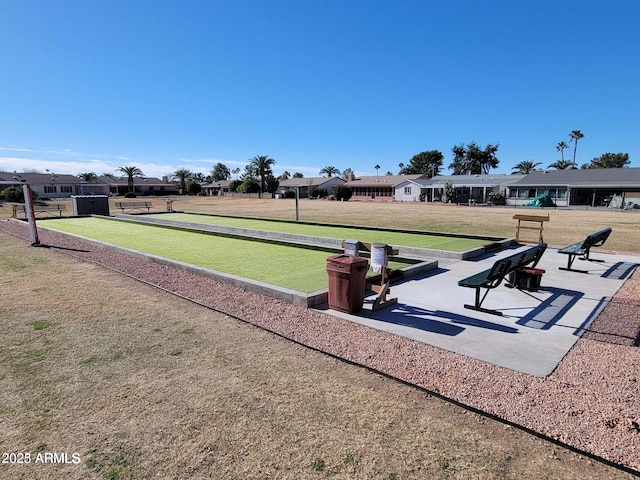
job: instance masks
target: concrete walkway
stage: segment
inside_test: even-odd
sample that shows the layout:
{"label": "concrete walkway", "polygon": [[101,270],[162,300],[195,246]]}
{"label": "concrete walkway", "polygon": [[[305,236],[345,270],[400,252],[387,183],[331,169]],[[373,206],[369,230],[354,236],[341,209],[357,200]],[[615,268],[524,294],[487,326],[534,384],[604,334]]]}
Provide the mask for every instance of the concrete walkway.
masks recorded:
{"label": "concrete walkway", "polygon": [[547,270],[542,279],[542,284],[538,292],[525,292],[509,288],[504,283],[490,292],[482,306],[502,311],[503,317],[464,308],[465,303],[474,304],[475,289],[458,287],[457,281],[489,268],[498,259],[530,247],[520,246],[468,261],[439,260],[439,268],[425,275],[409,279],[392,287],[390,296],[399,299],[397,304],[375,312],[370,309],[373,296],[365,299],[364,309],[356,314],[347,314],[330,309],[325,312],[348,320],[527,374],[543,377],[551,374],[558,364],[601,310],[640,263],[640,257],[624,255],[603,254],[593,248],[591,258],[606,260],[602,263],[576,260],[573,267],[588,270],[588,274],[558,270],[560,266],[566,266],[567,256],[548,248],[537,267]]}

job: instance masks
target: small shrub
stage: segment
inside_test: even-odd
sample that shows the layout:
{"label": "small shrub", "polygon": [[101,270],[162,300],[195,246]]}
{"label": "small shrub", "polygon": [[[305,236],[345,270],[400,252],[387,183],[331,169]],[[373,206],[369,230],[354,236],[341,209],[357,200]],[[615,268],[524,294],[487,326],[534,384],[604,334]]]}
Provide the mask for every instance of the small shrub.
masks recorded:
{"label": "small shrub", "polygon": [[315,196],[319,198],[322,198],[327,197],[328,193],[329,192],[325,189],[317,189],[315,192]]}
{"label": "small shrub", "polygon": [[127,192],[124,196],[124,198],[135,198],[138,196],[133,192]]}
{"label": "small shrub", "polygon": [[487,200],[492,203],[496,204],[503,205],[506,203],[506,198],[503,192],[490,192],[487,196]]}
{"label": "small shrub", "polygon": [[0,196],[4,198],[4,199],[9,202],[24,203],[24,195],[22,189],[14,186],[11,186],[6,188],[0,192]]}
{"label": "small shrub", "polygon": [[186,191],[188,195],[196,195],[200,193],[202,189],[200,183],[194,180],[192,180],[187,183],[186,187]]}
{"label": "small shrub", "polygon": [[343,201],[348,201],[352,196],[353,192],[351,188],[345,185],[338,185],[333,188],[333,195],[336,200]]}

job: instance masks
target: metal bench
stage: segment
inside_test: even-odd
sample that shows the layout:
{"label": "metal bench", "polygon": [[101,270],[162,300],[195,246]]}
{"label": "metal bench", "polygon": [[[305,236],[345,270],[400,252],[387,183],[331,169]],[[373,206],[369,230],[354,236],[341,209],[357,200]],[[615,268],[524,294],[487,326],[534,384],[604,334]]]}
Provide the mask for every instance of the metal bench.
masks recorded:
{"label": "metal bench", "polygon": [[[54,216],[62,216],[62,212],[66,210],[66,204],[44,204],[42,205],[34,204],[33,208],[35,217],[39,214],[48,214]],[[12,218],[18,218],[18,212],[22,212],[26,216],[26,205],[12,205]]]}
{"label": "metal bench", "polygon": [[152,206],[152,202],[146,201],[130,201],[128,202],[115,202],[115,206],[121,209],[122,213],[125,213],[125,210],[140,210],[146,208],[148,214]]}
{"label": "metal bench", "polygon": [[606,228],[591,234],[581,241],[558,250],[559,253],[568,255],[568,260],[567,267],[558,267],[562,270],[573,271],[581,273],[588,273],[588,270],[581,270],[572,268],[575,259],[579,257],[583,260],[601,262],[604,260],[594,259],[590,259],[590,251],[592,247],[600,247],[605,243],[612,231],[610,227]]}
{"label": "metal bench", "polygon": [[[475,301],[474,305],[466,304],[463,306],[466,308],[496,315],[503,316],[502,312],[492,309],[483,308],[482,305],[489,291],[499,286],[505,278],[511,273],[524,268],[534,268],[541,258],[547,247],[547,243],[541,243],[524,251],[496,261],[491,268],[464,279],[458,281],[458,286],[475,289]],[[511,285],[517,288],[517,285]],[[484,288],[484,294],[481,293]]]}

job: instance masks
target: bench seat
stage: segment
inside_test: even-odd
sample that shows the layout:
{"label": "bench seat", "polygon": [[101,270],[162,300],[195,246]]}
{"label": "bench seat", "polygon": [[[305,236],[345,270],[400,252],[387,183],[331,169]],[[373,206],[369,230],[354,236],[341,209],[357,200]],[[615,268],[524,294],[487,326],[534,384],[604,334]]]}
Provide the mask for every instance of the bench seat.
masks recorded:
{"label": "bench seat", "polygon": [[558,267],[562,270],[572,271],[582,273],[588,273],[588,270],[573,269],[572,266],[576,258],[581,257],[582,260],[600,262],[603,260],[594,259],[590,258],[590,252],[591,248],[601,246],[605,243],[612,231],[610,226],[589,235],[583,240],[558,250],[559,253],[568,255],[568,260],[567,267]]}
{"label": "bench seat", "polygon": [[[505,278],[511,273],[527,267],[532,269],[536,266],[546,249],[547,244],[542,243],[526,250],[498,260],[488,269],[466,278],[458,281],[458,286],[475,289],[475,301],[474,305],[466,304],[463,306],[466,308],[502,316],[502,312],[492,309],[483,308],[482,305],[489,291],[499,286]],[[482,292],[483,288],[485,291],[483,296]]]}
{"label": "bench seat", "polygon": [[121,209],[122,213],[125,213],[125,210],[140,210],[146,208],[148,214],[152,206],[152,202],[148,201],[131,201],[129,202],[115,202],[115,206]]}
{"label": "bench seat", "polygon": [[[33,205],[34,216],[38,216],[39,213],[46,214],[52,214],[57,213],[61,217],[63,211],[66,211],[66,204],[49,204],[45,205]],[[17,218],[18,211],[20,211],[26,215],[26,205],[13,205],[12,217]]]}

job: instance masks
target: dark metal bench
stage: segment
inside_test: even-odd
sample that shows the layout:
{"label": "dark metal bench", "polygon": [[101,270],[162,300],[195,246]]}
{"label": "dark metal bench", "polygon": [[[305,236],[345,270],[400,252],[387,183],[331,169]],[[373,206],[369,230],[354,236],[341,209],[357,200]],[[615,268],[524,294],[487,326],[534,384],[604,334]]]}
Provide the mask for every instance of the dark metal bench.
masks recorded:
{"label": "dark metal bench", "polygon": [[[482,305],[489,291],[499,286],[502,282],[510,273],[515,272],[526,267],[533,268],[537,265],[547,247],[547,243],[541,243],[524,251],[496,261],[491,268],[457,282],[460,287],[475,288],[475,301],[474,305],[465,304],[464,307],[466,308],[502,316],[502,312],[496,310],[483,308]],[[484,288],[484,294],[481,293]]]}
{"label": "dark metal bench", "polygon": [[562,270],[573,271],[581,273],[588,273],[588,270],[573,269],[572,266],[575,259],[579,257],[583,260],[601,262],[604,260],[592,259],[590,257],[590,251],[592,247],[597,247],[601,246],[605,243],[612,231],[611,227],[608,227],[597,232],[590,234],[583,240],[572,245],[559,249],[558,253],[564,254],[568,255],[568,262],[567,267],[558,267]]}
{"label": "dark metal bench", "polygon": [[130,210],[134,210],[138,209],[139,210],[145,208],[147,209],[147,213],[149,213],[152,206],[152,202],[144,201],[132,201],[128,202],[115,202],[115,206],[121,209],[124,214],[126,209]]}

